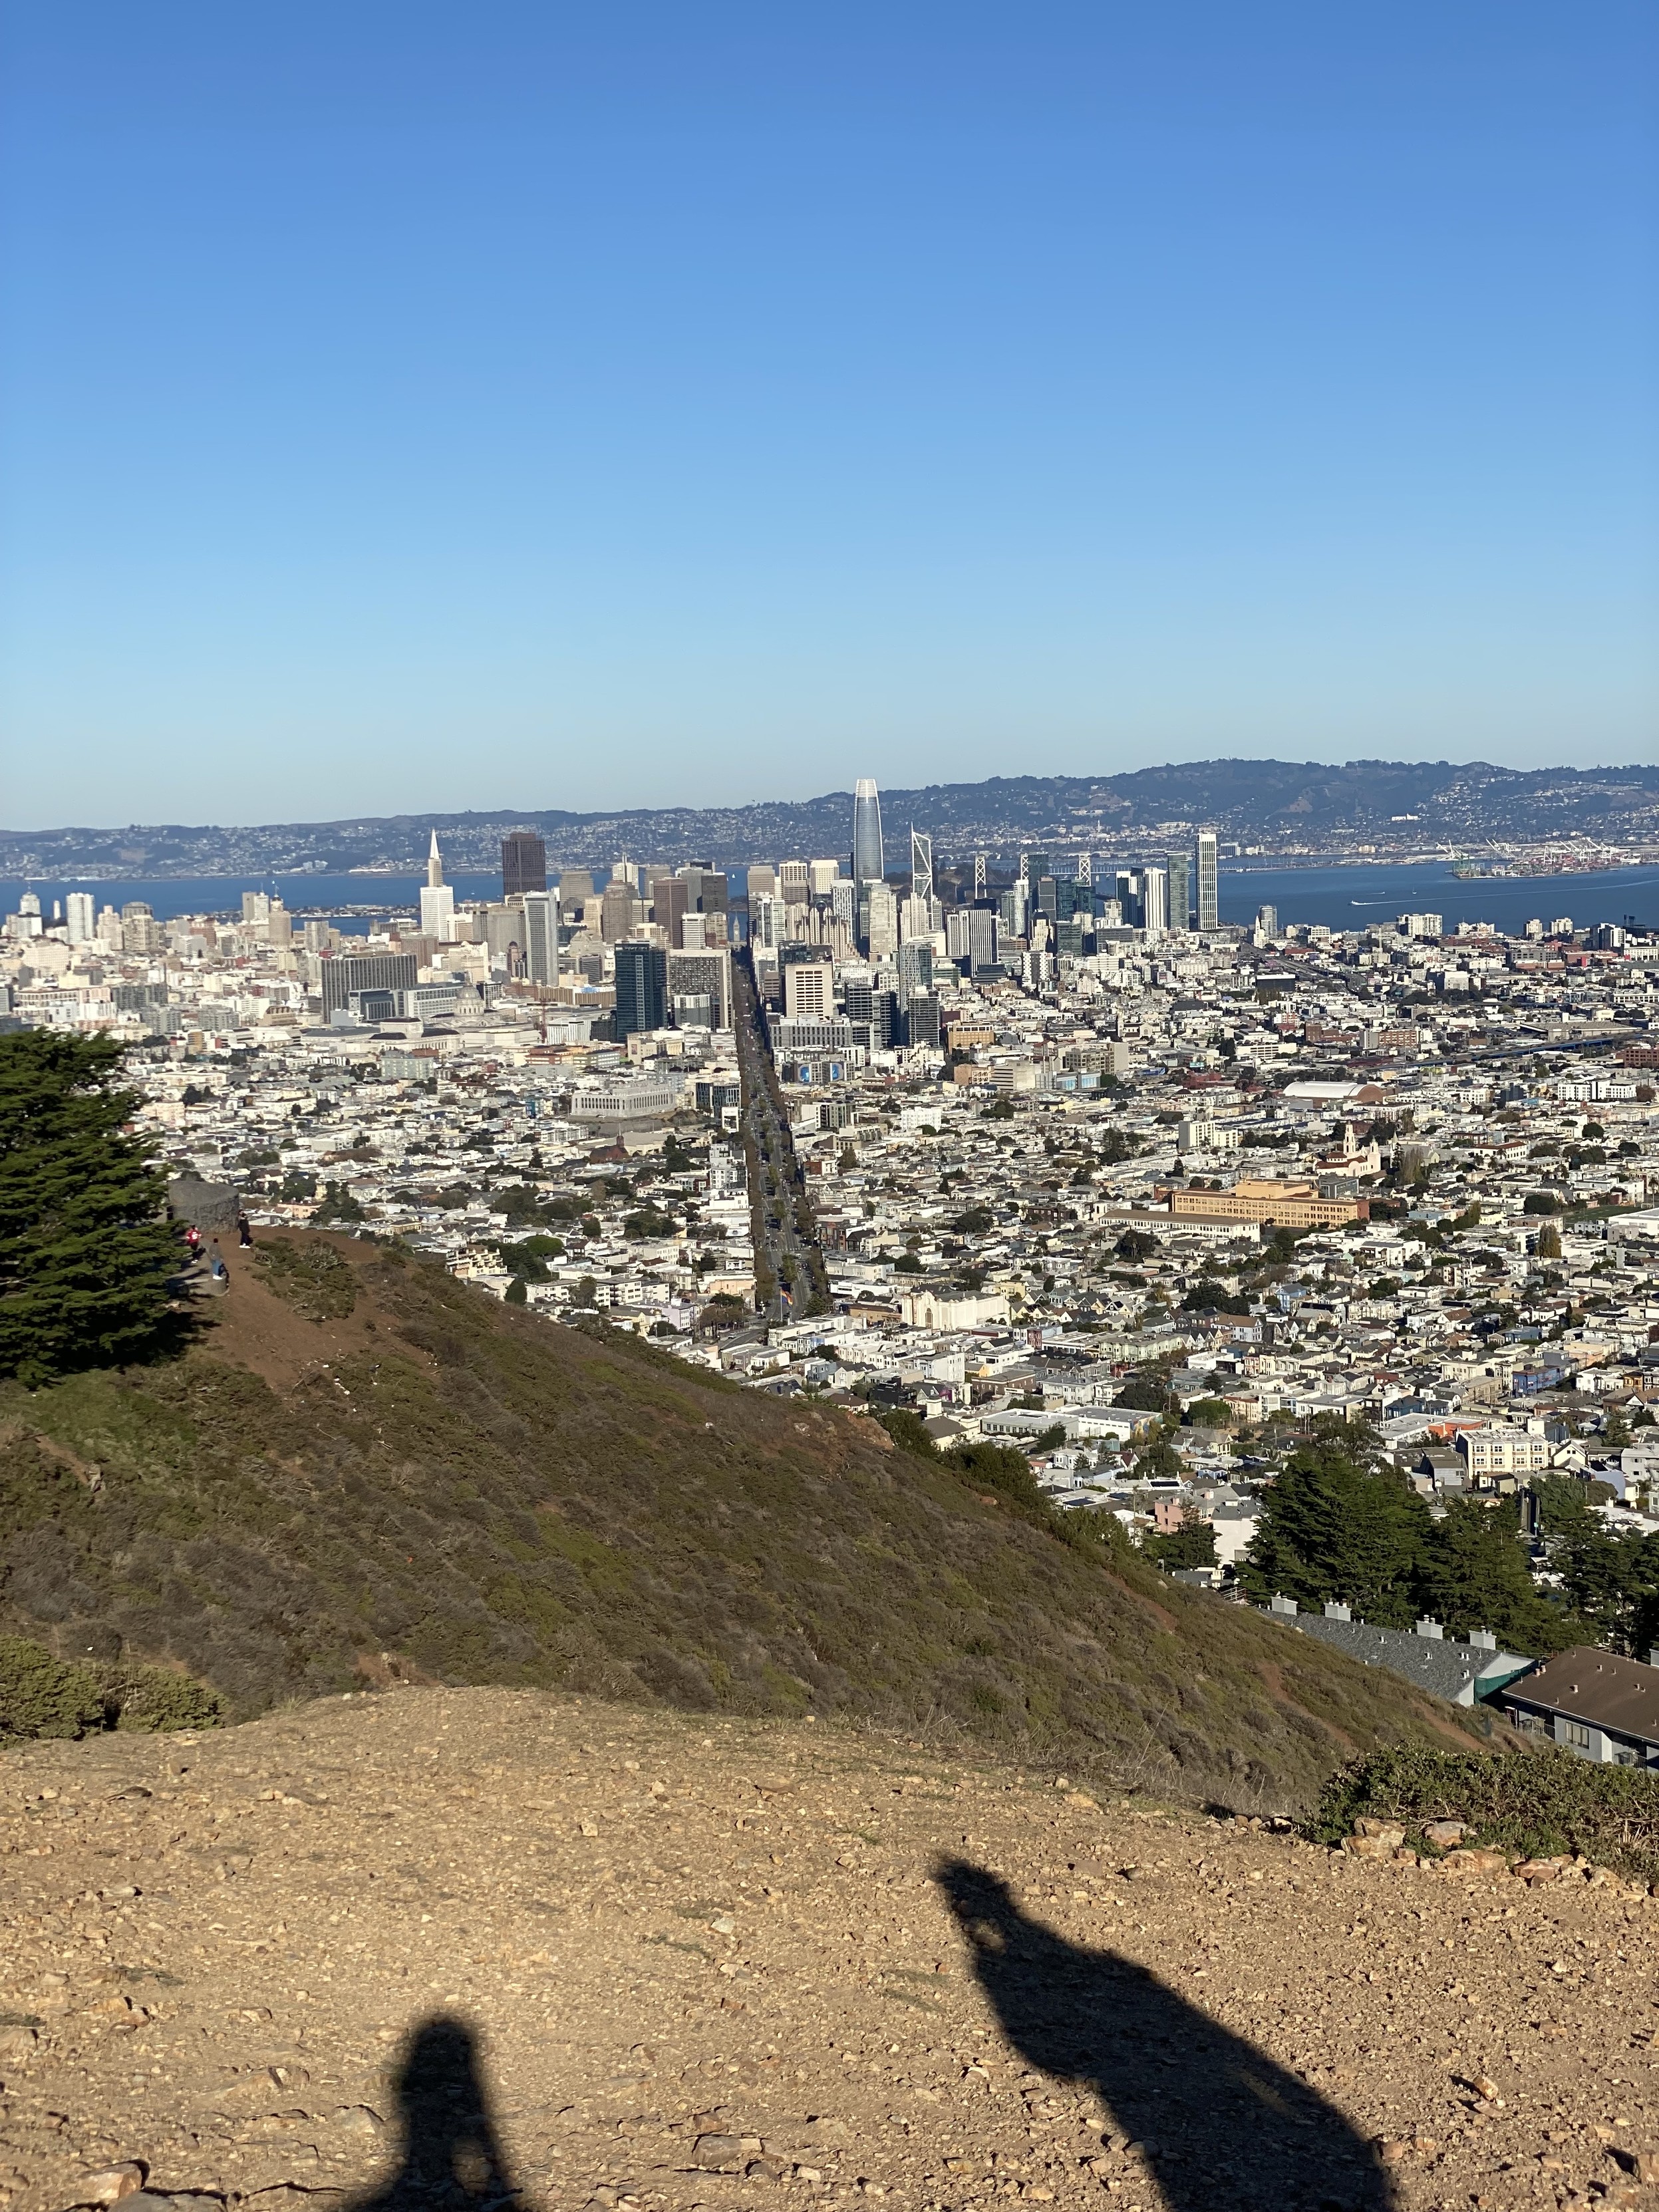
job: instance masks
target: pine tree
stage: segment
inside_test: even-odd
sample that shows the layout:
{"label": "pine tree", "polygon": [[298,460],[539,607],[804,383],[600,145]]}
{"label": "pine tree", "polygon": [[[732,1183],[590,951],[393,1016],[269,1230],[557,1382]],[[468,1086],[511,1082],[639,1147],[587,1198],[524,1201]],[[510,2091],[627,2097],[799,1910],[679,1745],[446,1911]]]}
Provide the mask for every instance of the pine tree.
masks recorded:
{"label": "pine tree", "polygon": [[181,1262],[179,1234],[165,1216],[166,1182],[147,1143],[122,1133],[137,1100],[115,1085],[123,1048],[111,1041],[34,1030],[0,1038],[0,1374],[14,1374],[32,1388],[76,1368],[114,1364],[153,1352],[162,1339],[169,1310],[168,1283]]}

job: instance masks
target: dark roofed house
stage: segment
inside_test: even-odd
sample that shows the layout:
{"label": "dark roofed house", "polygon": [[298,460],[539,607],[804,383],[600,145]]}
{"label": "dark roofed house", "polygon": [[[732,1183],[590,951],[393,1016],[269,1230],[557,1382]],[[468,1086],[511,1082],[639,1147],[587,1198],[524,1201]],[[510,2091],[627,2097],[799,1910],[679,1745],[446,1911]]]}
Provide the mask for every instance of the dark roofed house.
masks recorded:
{"label": "dark roofed house", "polygon": [[1273,1617],[1340,1650],[1363,1663],[1381,1667],[1452,1703],[1466,1706],[1492,1698],[1508,1682],[1528,1671],[1532,1662],[1525,1657],[1499,1650],[1496,1637],[1486,1631],[1475,1631],[1466,1644],[1444,1636],[1441,1625],[1431,1620],[1419,1620],[1414,1631],[1400,1631],[1354,1621],[1348,1606],[1328,1601],[1322,1614],[1302,1613],[1291,1599],[1275,1596],[1267,1610]]}
{"label": "dark roofed house", "polygon": [[1659,1668],[1598,1648],[1578,1646],[1556,1656],[1506,1689],[1502,1702],[1510,1721],[1524,1732],[1547,1737],[1577,1755],[1595,1762],[1659,1768]]}

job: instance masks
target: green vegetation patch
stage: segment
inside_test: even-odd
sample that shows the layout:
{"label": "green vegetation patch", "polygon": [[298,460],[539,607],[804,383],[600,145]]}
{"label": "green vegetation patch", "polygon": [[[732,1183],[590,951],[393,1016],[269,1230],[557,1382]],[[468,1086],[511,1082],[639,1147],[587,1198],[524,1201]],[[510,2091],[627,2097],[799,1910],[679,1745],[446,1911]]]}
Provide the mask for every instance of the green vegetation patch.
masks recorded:
{"label": "green vegetation patch", "polygon": [[111,1728],[161,1731],[216,1726],[221,1718],[221,1702],[214,1692],[189,1678],[157,1667],[98,1664],[59,1660],[40,1644],[20,1637],[0,1638],[0,1742],[41,1738],[76,1738]]}
{"label": "green vegetation patch", "polygon": [[356,1288],[352,1269],[334,1248],[323,1240],[308,1240],[303,1243],[278,1242],[259,1246],[255,1255],[263,1283],[301,1317],[319,1323],[349,1317],[356,1305]]}
{"label": "green vegetation patch", "polygon": [[1524,1856],[1577,1856],[1648,1881],[1659,1881],[1659,1780],[1632,1768],[1591,1764],[1560,1749],[1495,1754],[1449,1753],[1414,1747],[1382,1751],[1352,1762],[1329,1779],[1305,1832],[1314,1840],[1334,1845],[1352,1832],[1356,1820],[1366,1817],[1395,1821],[1419,1850],[1431,1850],[1422,1833],[1427,1822],[1460,1820],[1474,1831],[1468,1842]]}

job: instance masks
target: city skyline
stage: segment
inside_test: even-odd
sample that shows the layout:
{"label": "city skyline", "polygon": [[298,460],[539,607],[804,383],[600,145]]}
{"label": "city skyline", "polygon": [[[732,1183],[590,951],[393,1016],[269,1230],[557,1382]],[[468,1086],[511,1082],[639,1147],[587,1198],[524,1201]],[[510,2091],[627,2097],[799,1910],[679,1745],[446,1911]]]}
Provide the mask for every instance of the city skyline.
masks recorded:
{"label": "city skyline", "polygon": [[1643,10],[1408,7],[1373,25],[1291,4],[1146,21],[1115,10],[842,12],[830,29],[727,4],[691,23],[653,6],[602,26],[513,3],[477,20],[297,7],[276,25],[188,3],[140,27],[71,5],[8,25],[3,166],[9,287],[0,557],[0,702],[10,821],[265,820],[470,805],[481,791],[576,807],[820,791],[850,755],[902,787],[1026,766],[1080,773],[1225,754],[1630,760],[1650,752],[1659,683],[1652,647],[1655,149],[1646,94],[1658,33]]}

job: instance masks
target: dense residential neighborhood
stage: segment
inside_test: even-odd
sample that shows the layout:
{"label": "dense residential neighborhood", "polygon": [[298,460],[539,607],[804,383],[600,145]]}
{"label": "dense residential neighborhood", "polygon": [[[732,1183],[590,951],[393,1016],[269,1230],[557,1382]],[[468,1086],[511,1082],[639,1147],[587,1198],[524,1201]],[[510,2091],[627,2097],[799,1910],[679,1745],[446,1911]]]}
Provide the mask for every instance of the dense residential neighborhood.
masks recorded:
{"label": "dense residential neighborhood", "polygon": [[[1659,944],[1637,930],[1543,915],[1518,936],[1416,913],[1361,929],[1220,926],[1202,833],[1197,848],[1110,876],[1042,854],[946,875],[919,835],[904,874],[823,860],[569,872],[550,890],[538,838],[507,840],[501,901],[457,906],[434,836],[418,917],[387,915],[362,935],[253,892],[236,914],[169,918],[72,894],[65,917],[27,897],[4,926],[9,1022],[125,1040],[138,1125],[159,1141],[185,1213],[196,1192],[231,1188],[252,1229],[313,1224],[405,1240],[483,1290],[562,1320],[603,1319],[757,1389],[861,1404],[927,1450],[1012,1451],[1059,1509],[1107,1517],[1186,1578],[1297,1608],[1296,1553],[1267,1540],[1297,1450],[1389,1468],[1421,1516],[1419,1547],[1474,1510],[1496,1517],[1540,1615],[1459,1622],[1458,1693],[1501,1674],[1495,1633],[1543,1650],[1599,1625],[1632,1650],[1648,1615],[1629,1594],[1598,1617],[1559,1558],[1573,1527],[1624,1551],[1659,1535],[1659,1161],[1652,1139]],[[1297,1619],[1432,1642],[1443,1624],[1413,1628],[1412,1590],[1317,1589],[1304,1577]]]}

